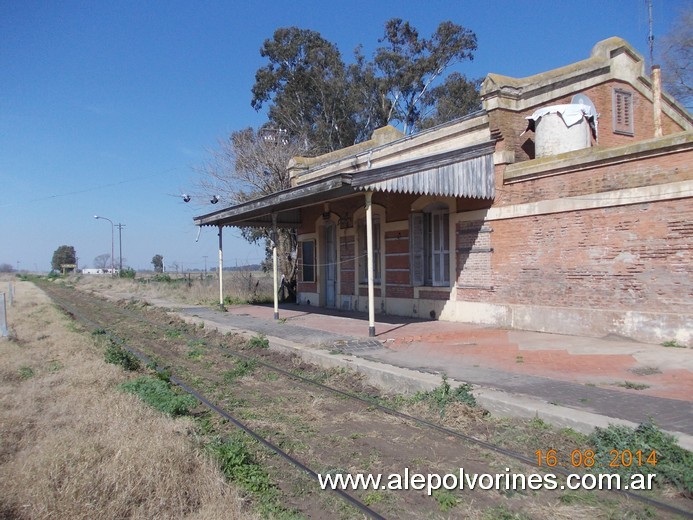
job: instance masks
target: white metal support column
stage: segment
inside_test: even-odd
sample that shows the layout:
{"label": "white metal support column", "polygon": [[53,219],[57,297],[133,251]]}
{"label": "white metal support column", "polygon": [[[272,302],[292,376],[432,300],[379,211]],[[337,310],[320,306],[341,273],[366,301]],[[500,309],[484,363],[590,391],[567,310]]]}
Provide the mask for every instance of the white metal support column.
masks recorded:
{"label": "white metal support column", "polygon": [[219,307],[223,310],[225,309],[224,305],[223,290],[223,257],[222,234],[222,230],[223,228],[220,224],[218,234],[219,239],[218,260],[219,260],[218,265],[219,287]]}
{"label": "white metal support column", "polygon": [[276,213],[272,213],[272,239],[273,261],[273,276],[274,298],[274,319],[279,320],[278,303],[278,277],[277,254],[277,242],[278,238],[277,231],[277,218]]}
{"label": "white metal support column", "polygon": [[368,289],[369,334],[370,338],[375,336],[375,322],[374,318],[375,314],[374,297],[374,276],[373,253],[373,236],[372,213],[372,192],[369,191],[365,193],[366,199],[366,231],[367,253],[367,267]]}

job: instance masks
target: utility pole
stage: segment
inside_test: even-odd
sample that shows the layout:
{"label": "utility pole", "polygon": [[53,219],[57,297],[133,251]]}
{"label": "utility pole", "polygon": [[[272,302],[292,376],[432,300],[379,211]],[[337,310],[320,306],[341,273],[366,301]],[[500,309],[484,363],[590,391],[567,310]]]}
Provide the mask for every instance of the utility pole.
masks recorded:
{"label": "utility pole", "polygon": [[126,225],[119,223],[115,226],[119,228],[119,267],[121,274],[122,272],[122,267],[123,269],[122,262],[122,228],[126,227]]}
{"label": "utility pole", "polygon": [[206,278],[207,270],[207,260],[208,256],[206,255],[203,256],[204,262],[204,272]]}

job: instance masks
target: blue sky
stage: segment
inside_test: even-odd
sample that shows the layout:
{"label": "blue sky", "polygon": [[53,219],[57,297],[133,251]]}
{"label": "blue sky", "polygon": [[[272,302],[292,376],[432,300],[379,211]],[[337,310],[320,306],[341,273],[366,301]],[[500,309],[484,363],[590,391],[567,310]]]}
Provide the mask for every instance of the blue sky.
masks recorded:
{"label": "blue sky", "polygon": [[[258,49],[277,27],[293,25],[317,31],[338,46],[347,61],[359,43],[370,57],[387,19],[401,16],[427,37],[441,21],[449,19],[477,33],[479,48],[473,61],[457,68],[469,77],[482,77],[491,72],[520,77],[541,72],[587,58],[594,43],[611,36],[621,36],[647,57],[648,9],[645,0],[518,1],[460,0],[416,2],[383,0],[334,3],[308,0],[244,2],[180,1],[65,1],[0,0],[0,261],[26,270],[48,270],[54,249],[64,244],[75,246],[81,266],[93,266],[94,257],[111,251],[110,223],[92,218],[96,213],[122,224],[123,255],[134,269],[150,269],[153,255],[162,254],[167,265],[175,262],[187,269],[214,265],[217,253],[216,231],[204,228],[197,243],[192,217],[220,207],[185,204],[173,195],[191,190],[199,166],[217,140],[234,130],[262,124],[266,117],[249,106],[255,71],[264,64]],[[225,230],[225,265],[260,262],[264,251],[245,242],[236,230]],[[653,0],[655,37],[666,35],[686,0]],[[118,256],[118,229],[114,244]]]}

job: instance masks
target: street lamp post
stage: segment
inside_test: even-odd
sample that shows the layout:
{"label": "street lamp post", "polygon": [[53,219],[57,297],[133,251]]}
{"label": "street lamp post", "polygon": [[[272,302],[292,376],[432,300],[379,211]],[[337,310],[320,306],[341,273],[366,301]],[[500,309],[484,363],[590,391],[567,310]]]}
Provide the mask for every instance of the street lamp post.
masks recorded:
{"label": "street lamp post", "polygon": [[114,268],[114,226],[113,221],[105,217],[104,217],[96,215],[93,217],[96,219],[100,219],[107,220],[111,225],[111,275],[113,276],[115,275]]}

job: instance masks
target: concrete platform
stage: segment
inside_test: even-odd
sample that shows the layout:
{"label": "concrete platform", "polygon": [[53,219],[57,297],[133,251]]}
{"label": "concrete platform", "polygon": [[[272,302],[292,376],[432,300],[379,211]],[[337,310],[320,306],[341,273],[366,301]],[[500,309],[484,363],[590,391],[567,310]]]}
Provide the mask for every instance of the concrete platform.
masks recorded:
{"label": "concrete platform", "polygon": [[[539,417],[557,426],[567,426],[584,433],[612,424],[637,425],[651,417],[659,427],[675,435],[682,446],[693,451],[693,349],[638,343],[619,337],[594,338],[488,328],[460,323],[415,320],[406,318],[376,315],[376,336],[369,339],[367,315],[361,313],[336,311],[290,304],[281,306],[278,320],[274,320],[272,306],[246,305],[229,307],[226,312],[205,307],[177,307],[181,316],[192,321],[205,321],[205,326],[250,335],[265,334],[272,347],[297,352],[307,359],[325,366],[347,366],[364,373],[374,384],[402,393],[437,387],[444,373],[453,382],[473,383],[478,402],[496,416]],[[169,302],[153,302],[172,308]]]}

